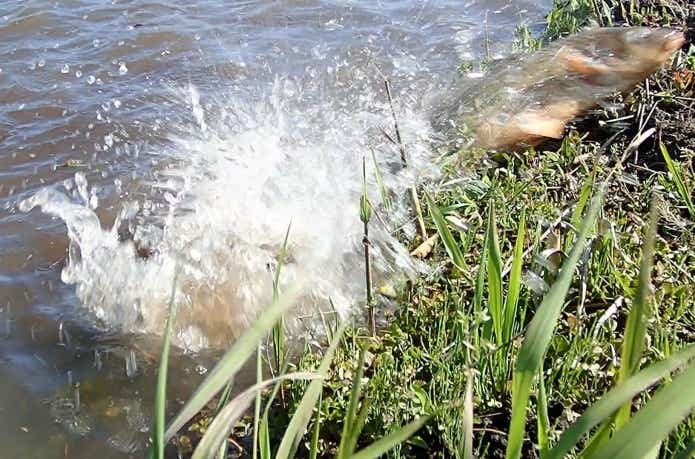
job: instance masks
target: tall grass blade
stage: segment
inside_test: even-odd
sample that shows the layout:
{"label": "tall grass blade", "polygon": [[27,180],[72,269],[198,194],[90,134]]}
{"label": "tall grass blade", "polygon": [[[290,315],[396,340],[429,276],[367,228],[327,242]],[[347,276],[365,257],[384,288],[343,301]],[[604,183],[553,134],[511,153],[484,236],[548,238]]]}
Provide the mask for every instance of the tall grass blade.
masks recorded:
{"label": "tall grass blade", "polygon": [[674,457],[674,459],[690,459],[695,458],[695,439],[693,439],[687,446]]}
{"label": "tall grass blade", "polygon": [[683,177],[681,166],[675,163],[670,156],[664,144],[660,142],[660,149],[666,163],[668,169],[672,177],[677,190],[680,196],[685,202],[691,218],[695,218],[695,206],[693,203],[690,191],[687,187]]}
{"label": "tall grass blade", "polygon": [[502,297],[502,261],[497,232],[495,210],[494,205],[491,201],[485,241],[487,256],[488,256],[487,265],[488,295],[488,306],[493,325],[494,332],[496,343],[500,346],[504,341],[503,330],[506,326],[503,324],[504,316]]}
{"label": "tall grass blade", "polygon": [[317,459],[318,453],[318,446],[320,434],[322,407],[322,394],[320,394],[319,399],[317,403],[317,407],[316,418],[314,421],[314,426],[310,446],[309,455],[309,459]]}
{"label": "tall grass blade", "polygon": [[376,159],[374,148],[370,148],[374,167],[377,184],[379,188],[382,201],[385,210],[387,211],[391,210],[391,203],[387,188],[384,183],[380,168]]}
{"label": "tall grass blade", "polygon": [[543,367],[541,366],[538,376],[537,413],[538,444],[540,451],[540,455],[541,459],[545,459],[549,445],[549,437],[550,425],[548,413],[548,407],[547,396],[544,377]]}
{"label": "tall grass blade", "polygon": [[365,398],[362,403],[362,405],[358,414],[351,429],[351,434],[349,442],[346,445],[346,451],[349,451],[349,454],[345,457],[350,457],[353,453],[355,449],[368,415],[370,406],[371,406],[369,398]]}
{"label": "tall grass blade", "polygon": [[520,294],[522,281],[523,253],[525,234],[525,210],[522,210],[514,248],[512,264],[510,275],[507,295],[504,308],[505,314],[505,320],[503,342],[509,342],[514,332],[514,328],[515,320],[518,315],[517,307]]}
{"label": "tall grass blade", "polygon": [[208,427],[192,455],[192,459],[206,459],[211,458],[220,447],[226,439],[238,420],[246,411],[249,405],[254,399],[257,393],[266,387],[279,381],[288,380],[311,379],[318,378],[318,376],[310,373],[294,373],[281,376],[255,385],[241,393],[228,403],[224,407],[217,415]]}
{"label": "tall grass blade", "polygon": [[[258,427],[259,431],[258,439],[259,443],[259,450],[261,459],[270,459],[271,455],[269,421],[270,411],[276,398],[282,387],[281,381],[275,384],[275,385],[271,394],[267,401],[260,423]],[[289,363],[286,359],[284,365],[280,370],[278,374],[282,375],[286,374]],[[263,378],[258,376],[256,377]]]}
{"label": "tall grass blade", "polygon": [[171,337],[176,310],[175,305],[175,296],[178,272],[176,272],[173,283],[168,308],[168,313],[163,340],[162,349],[158,374],[155,401],[155,427],[153,439],[153,456],[158,459],[163,459],[165,446],[168,440],[164,434],[166,419],[165,414],[168,365]]}
{"label": "tall grass blade", "polygon": [[[253,435],[252,458],[257,459],[259,448],[259,433],[261,420],[260,416],[262,397],[262,391],[257,391],[254,409],[254,430]],[[256,383],[257,385],[261,383],[263,379],[263,371],[261,347],[259,343],[256,350]]]}
{"label": "tall grass blade", "polygon": [[[578,228],[581,223],[583,213],[590,198],[594,183],[595,169],[594,169],[582,186],[579,198],[571,217],[570,222],[572,228]],[[568,238],[568,240],[565,246],[565,252],[569,252],[571,248],[572,240]]]}
{"label": "tall grass blade", "polygon": [[[323,380],[314,380],[309,385],[286,429],[276,455],[276,459],[288,459],[293,456],[305,431],[322,390]],[[331,342],[319,366],[317,373],[321,378],[325,378],[327,374],[337,347],[341,341],[342,336],[348,323],[343,323],[333,335]]]}
{"label": "tall grass blade", "polygon": [[396,446],[406,441],[413,435],[428,421],[429,417],[422,417],[417,419],[396,431],[377,441],[365,448],[354,454],[350,459],[374,459],[378,458]]}
{"label": "tall grass blade", "polygon": [[338,459],[343,459],[349,456],[353,451],[349,450],[348,444],[352,436],[352,430],[355,426],[355,419],[357,415],[357,409],[361,392],[361,383],[363,376],[366,350],[362,347],[358,361],[358,366],[352,384],[351,393],[348,405],[348,409],[345,415],[343,428],[337,456]]}
{"label": "tall grass blade", "polygon": [[[651,288],[651,274],[653,263],[658,215],[656,198],[651,202],[650,217],[646,231],[638,282],[637,292],[628,316],[621,352],[621,363],[616,384],[621,384],[638,370],[643,353],[648,322],[653,314],[650,310]],[[632,402],[627,402],[619,411],[615,419],[615,430],[619,430],[629,420],[632,406]]]}
{"label": "tall grass blade", "polygon": [[[234,383],[234,378],[232,378],[227,384],[223,390],[222,394],[219,398],[215,414],[216,415],[221,411],[228,402],[231,396]],[[228,446],[227,442],[223,442],[223,444],[221,445],[217,455],[217,459],[225,459],[227,456],[227,450]]]}
{"label": "tall grass blade", "polygon": [[434,223],[444,246],[451,260],[458,269],[463,270],[465,265],[464,258],[459,246],[456,242],[451,232],[448,227],[447,223],[440,210],[428,193],[425,193],[428,206]]}
{"label": "tall grass blade", "polygon": [[[275,367],[278,371],[282,367],[285,353],[284,319],[281,317],[280,319],[273,329],[273,350],[275,363]],[[275,302],[279,299],[279,289],[280,273],[286,257],[288,241],[291,227],[291,222],[287,228],[282,246],[278,255],[277,266],[275,270],[273,281],[273,298]]]}
{"label": "tall grass blade", "polygon": [[473,459],[473,427],[474,423],[473,402],[473,372],[470,370],[467,378],[464,401],[464,416],[463,421],[464,439],[462,459]]}
{"label": "tall grass blade", "polygon": [[584,435],[599,424],[612,416],[618,408],[626,402],[632,400],[633,397],[656,383],[665,376],[685,365],[691,360],[695,358],[695,344],[689,346],[667,359],[657,362],[642,370],[608,392],[590,407],[569,427],[562,433],[556,445],[547,455],[548,459],[562,459],[577,445]]}
{"label": "tall grass blade", "polygon": [[527,332],[519,353],[513,378],[512,399],[512,416],[508,439],[506,455],[507,459],[516,459],[520,457],[522,445],[525,434],[526,410],[533,380],[540,367],[555,329],[556,324],[559,317],[577,265],[583,251],[586,239],[597,218],[605,191],[605,184],[594,199],[589,209],[582,225],[576,241],[556,280],[542,301],[528,327]]}
{"label": "tall grass blade", "polygon": [[651,400],[634,415],[632,419],[592,456],[592,459],[632,459],[644,456],[645,452],[650,451],[657,447],[678,424],[695,409],[695,365],[691,365],[670,383],[658,391]]}
{"label": "tall grass blade", "polygon": [[280,299],[274,302],[230,348],[199,386],[189,400],[171,422],[165,433],[165,437],[167,441],[189,420],[194,416],[212,399],[239,370],[253,353],[261,339],[269,332],[282,315],[292,304],[296,296],[295,291],[293,290],[288,292]]}

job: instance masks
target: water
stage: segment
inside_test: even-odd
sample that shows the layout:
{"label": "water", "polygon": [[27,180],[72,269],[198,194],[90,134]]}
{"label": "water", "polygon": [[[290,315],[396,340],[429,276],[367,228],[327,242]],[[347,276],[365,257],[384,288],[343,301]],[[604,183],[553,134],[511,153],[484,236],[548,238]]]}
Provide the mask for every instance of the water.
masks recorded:
{"label": "water", "polygon": [[[300,303],[289,322],[296,334],[311,330],[317,310],[329,311],[329,297],[340,314],[347,317],[364,294],[359,213],[362,156],[368,157],[370,199],[380,204],[369,150],[373,148],[388,186],[400,197],[410,184],[436,177],[428,141],[431,132],[423,108],[429,95],[453,78],[458,61],[508,53],[515,25],[525,21],[537,28],[551,0],[523,1],[244,1],[203,0],[182,8],[142,0],[103,2],[74,0],[57,3],[37,0],[3,2],[0,11],[0,457],[140,457],[147,437],[158,344],[175,276],[178,280],[174,298],[179,308],[171,389],[172,401],[186,398],[220,348],[229,343],[268,302],[272,294],[271,273],[288,225],[290,229],[289,262],[283,270],[282,285],[299,284]],[[416,273],[418,268],[388,231],[397,226],[414,235],[406,203],[397,199],[392,215],[371,226],[378,278],[391,279]],[[392,126],[380,73],[390,78],[411,165],[402,170],[397,151],[379,132]]]}

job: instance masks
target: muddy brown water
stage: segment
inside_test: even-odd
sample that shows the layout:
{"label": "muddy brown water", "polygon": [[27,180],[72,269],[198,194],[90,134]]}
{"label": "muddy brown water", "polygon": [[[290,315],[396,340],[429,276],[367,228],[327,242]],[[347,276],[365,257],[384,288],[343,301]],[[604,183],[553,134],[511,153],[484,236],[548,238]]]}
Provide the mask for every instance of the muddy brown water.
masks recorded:
{"label": "muddy brown water", "polygon": [[[151,337],[121,331],[116,324],[103,322],[81,301],[74,284],[60,279],[68,256],[69,239],[64,221],[36,210],[27,213],[18,211],[18,203],[44,188],[75,180],[75,173],[84,174],[98,203],[91,207],[105,229],[110,227],[126,202],[152,200],[154,172],[168,157],[150,153],[188,132],[179,128],[196,117],[172,102],[177,89],[195,86],[202,101],[214,100],[223,88],[234,91],[247,105],[271,91],[276,79],[321,85],[320,96],[311,102],[316,113],[355,103],[368,111],[373,99],[361,97],[366,91],[381,94],[381,82],[373,68],[375,64],[392,80],[397,97],[426,91],[452,78],[459,60],[480,57],[487,39],[493,54],[508,53],[514,27],[524,20],[537,30],[551,0],[393,1],[238,1],[202,0],[182,6],[147,0],[86,1],[6,0],[0,3],[0,458],[108,458],[143,457],[148,437],[156,368]],[[214,360],[216,352],[178,352],[171,362],[170,411],[189,394]],[[367,75],[356,86],[335,84],[339,67],[348,75]]]}

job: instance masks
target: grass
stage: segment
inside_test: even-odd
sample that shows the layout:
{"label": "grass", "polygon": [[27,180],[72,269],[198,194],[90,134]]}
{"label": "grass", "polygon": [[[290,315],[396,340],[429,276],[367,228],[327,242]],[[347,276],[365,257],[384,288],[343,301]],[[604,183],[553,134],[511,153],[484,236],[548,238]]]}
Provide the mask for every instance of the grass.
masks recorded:
{"label": "grass", "polygon": [[[371,310],[364,321],[327,329],[329,344],[322,353],[308,347],[296,364],[296,372],[288,373],[283,351],[270,362],[284,381],[264,382],[260,353],[257,385],[221,406],[217,416],[227,416],[225,423],[212,420],[204,434],[215,440],[198,443],[214,452],[255,398],[257,408],[240,421],[255,426],[251,449],[257,458],[320,457],[516,457],[692,457],[695,434],[694,348],[695,334],[695,236],[692,228],[693,150],[666,130],[642,122],[644,112],[665,123],[682,109],[678,97],[692,97],[693,86],[673,84],[672,72],[664,71],[626,100],[621,116],[633,115],[634,124],[615,137],[611,130],[594,139],[572,129],[558,146],[496,156],[496,164],[475,162],[465,165],[477,175],[451,181],[465,156],[444,159],[445,178],[425,191],[424,235],[437,233],[440,239],[428,259],[433,272],[398,292],[399,307],[375,337],[370,330]],[[157,450],[176,433],[187,434],[185,424],[217,395],[269,333],[277,347],[284,346],[278,322],[291,301],[291,293],[275,291],[276,304],[231,349],[169,425],[164,437],[155,429]],[[676,12],[645,2],[573,0],[555,3],[545,35],[539,38],[520,30],[517,44],[530,47],[572,32],[592,19],[606,25],[614,23],[649,24],[657,14],[665,22],[677,22]],[[378,176],[379,190],[363,190],[360,208],[366,239],[371,208],[367,193],[388,194]],[[676,65],[679,71],[695,71],[695,55],[681,52]],[[158,398],[157,423],[164,422],[163,403]],[[597,122],[617,117],[604,112],[594,115]],[[369,307],[381,301],[375,290],[367,301]],[[424,241],[408,241],[413,248]]]}

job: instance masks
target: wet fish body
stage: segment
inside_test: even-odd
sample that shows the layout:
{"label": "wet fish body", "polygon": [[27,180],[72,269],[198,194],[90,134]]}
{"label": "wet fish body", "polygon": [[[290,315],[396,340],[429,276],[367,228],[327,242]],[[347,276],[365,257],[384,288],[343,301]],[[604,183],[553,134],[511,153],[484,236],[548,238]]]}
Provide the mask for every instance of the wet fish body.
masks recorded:
{"label": "wet fish body", "polygon": [[617,92],[627,92],[661,67],[685,42],[684,34],[670,29],[653,29],[642,27],[590,28],[570,37],[558,41],[535,53],[515,55],[492,63],[481,78],[461,78],[446,92],[433,119],[434,126],[459,146],[470,145],[492,149],[503,149],[521,144],[534,145],[547,138],[561,138],[567,123]]}

